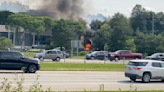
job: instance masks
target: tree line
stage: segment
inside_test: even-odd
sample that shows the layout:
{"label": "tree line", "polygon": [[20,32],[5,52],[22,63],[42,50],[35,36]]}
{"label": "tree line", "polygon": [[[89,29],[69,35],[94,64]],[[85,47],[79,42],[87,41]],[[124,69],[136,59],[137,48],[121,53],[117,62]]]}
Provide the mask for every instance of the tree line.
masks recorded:
{"label": "tree line", "polygon": [[[40,36],[43,35],[46,30],[52,30],[52,36],[46,40],[50,43],[47,46],[48,49],[50,49],[61,46],[63,47],[67,47],[65,48],[70,49],[70,46],[71,40],[78,39],[78,36],[80,39],[80,36],[84,35],[86,31],[86,27],[85,24],[77,21],[67,20],[63,19],[57,20],[53,20],[52,18],[45,16],[37,17],[39,16],[32,16],[25,13],[13,13],[9,11],[1,11],[0,14],[0,25],[5,25],[5,26],[7,30],[11,30],[13,32],[22,32],[23,37],[22,37],[20,42],[19,45],[22,45],[26,37],[25,37],[24,33],[34,33],[38,35],[36,36]],[[23,33],[22,31],[21,29],[23,29]]]}
{"label": "tree line", "polygon": [[125,17],[124,15],[120,13],[116,13],[109,21],[97,21],[99,20],[94,21],[90,24],[91,28],[96,31],[95,36],[92,38],[93,42],[92,48],[95,48],[99,50],[104,50],[104,49],[112,52],[118,50],[131,50],[134,52],[142,53],[146,55],[150,55],[157,52],[162,53],[164,52],[164,13],[162,12],[156,13],[152,11],[149,11],[144,8],[140,5],[136,5],[133,9],[130,18]]}
{"label": "tree line", "polygon": [[[113,16],[109,19],[104,21],[93,20],[89,27],[93,30],[94,30],[94,37],[92,37],[93,44],[92,45],[92,49],[95,50],[107,50],[112,52],[118,50],[131,50],[134,52],[142,53],[146,55],[150,55],[157,52],[164,52],[164,31],[163,33],[164,27],[164,13],[162,12],[156,13],[152,11],[149,11],[144,8],[140,5],[136,5],[133,9],[130,18],[125,17],[124,15],[118,12]],[[32,16],[25,13],[14,13],[7,11],[1,11],[0,14],[0,25],[6,25],[6,29],[9,29],[18,33],[23,27],[24,31],[23,33],[37,33],[35,34],[40,35],[44,34],[45,30],[52,30],[52,36],[48,39],[46,40],[50,43],[47,46],[47,48],[52,48],[62,46],[68,48],[66,49],[70,49],[70,46],[71,40],[78,39],[80,39],[80,36],[85,35],[90,35],[86,31],[87,29],[86,24],[78,21],[66,20],[67,19],[53,20],[52,18],[45,16],[38,17],[36,16]],[[23,41],[25,37],[23,37],[22,41]]]}

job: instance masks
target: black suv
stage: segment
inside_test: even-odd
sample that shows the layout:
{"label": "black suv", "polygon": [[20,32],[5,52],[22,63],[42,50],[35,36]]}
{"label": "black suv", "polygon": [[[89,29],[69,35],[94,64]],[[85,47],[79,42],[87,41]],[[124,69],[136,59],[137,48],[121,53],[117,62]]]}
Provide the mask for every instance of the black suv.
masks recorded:
{"label": "black suv", "polygon": [[107,60],[108,58],[108,52],[106,51],[95,51],[91,53],[86,55],[86,59],[90,60],[88,59],[95,60],[93,59],[105,60],[103,59]]}
{"label": "black suv", "polygon": [[23,69],[25,73],[34,73],[38,70],[40,69],[40,61],[39,59],[27,58],[22,54],[18,52],[2,51],[0,51],[0,69],[5,70],[21,70]]}

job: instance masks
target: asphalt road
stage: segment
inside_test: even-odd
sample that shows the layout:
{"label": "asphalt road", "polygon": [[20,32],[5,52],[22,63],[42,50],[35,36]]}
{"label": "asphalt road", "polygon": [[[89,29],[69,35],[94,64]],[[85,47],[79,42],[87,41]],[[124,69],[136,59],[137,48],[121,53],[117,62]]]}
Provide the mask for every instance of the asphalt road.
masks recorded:
{"label": "asphalt road", "polygon": [[[33,85],[38,75],[40,76],[38,81],[42,84],[44,90],[45,90],[50,87],[51,87],[51,90],[56,91],[83,91],[83,89],[85,89],[89,91],[91,90],[94,91],[99,91],[100,89],[100,85],[103,84],[104,84],[104,90],[109,91],[118,91],[119,89],[124,90],[135,90],[135,87],[137,87],[137,90],[163,90],[164,88],[164,82],[163,82],[156,80],[151,82],[147,84],[146,83],[142,83],[141,80],[138,80],[138,81],[134,83],[129,80],[129,79],[124,77],[124,72],[90,72],[82,71],[84,72],[79,71],[71,72],[61,71],[57,71],[59,72],[38,72],[35,74],[25,74],[23,75],[25,79],[25,80],[23,85],[25,86],[24,90],[26,91],[29,87]],[[11,85],[15,86],[16,84],[17,83],[13,80],[17,77],[16,76],[10,72],[2,71],[0,73],[0,81],[1,83],[4,79],[4,77],[10,79],[8,80],[13,82],[13,84]],[[22,74],[20,73],[18,73],[19,78],[21,78]]]}
{"label": "asphalt road", "polygon": [[[85,61],[86,63],[91,64],[91,63],[94,64],[92,63],[97,64],[105,64],[103,63],[110,64],[126,64],[130,61],[128,60],[121,60],[117,62],[113,61],[112,62],[109,60],[106,61],[102,60],[86,60],[86,61],[82,59],[65,59],[65,63],[80,63],[84,64]],[[53,62],[53,61],[49,59],[45,59],[44,62]],[[64,59],[60,59],[62,60],[59,62],[64,63]]]}

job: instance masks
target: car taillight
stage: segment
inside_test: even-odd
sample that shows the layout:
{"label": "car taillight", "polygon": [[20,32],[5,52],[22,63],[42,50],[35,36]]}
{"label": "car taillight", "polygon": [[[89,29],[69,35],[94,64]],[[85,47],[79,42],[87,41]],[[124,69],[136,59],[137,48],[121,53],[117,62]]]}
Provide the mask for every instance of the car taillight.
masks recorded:
{"label": "car taillight", "polygon": [[141,70],[143,68],[133,68],[136,70]]}

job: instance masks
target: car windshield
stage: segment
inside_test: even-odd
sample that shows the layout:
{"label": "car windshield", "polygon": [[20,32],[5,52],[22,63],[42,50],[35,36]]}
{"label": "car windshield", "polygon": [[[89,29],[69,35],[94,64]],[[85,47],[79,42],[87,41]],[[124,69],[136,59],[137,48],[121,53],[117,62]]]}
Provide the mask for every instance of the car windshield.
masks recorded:
{"label": "car windshield", "polygon": [[114,53],[120,53],[122,51],[117,51]]}
{"label": "car windshield", "polygon": [[96,54],[98,52],[96,51],[95,51],[90,54]]}
{"label": "car windshield", "polygon": [[158,54],[157,53],[150,56],[155,57],[159,55],[160,54]]}
{"label": "car windshield", "polygon": [[48,51],[44,51],[44,52],[41,53],[44,54]]}

